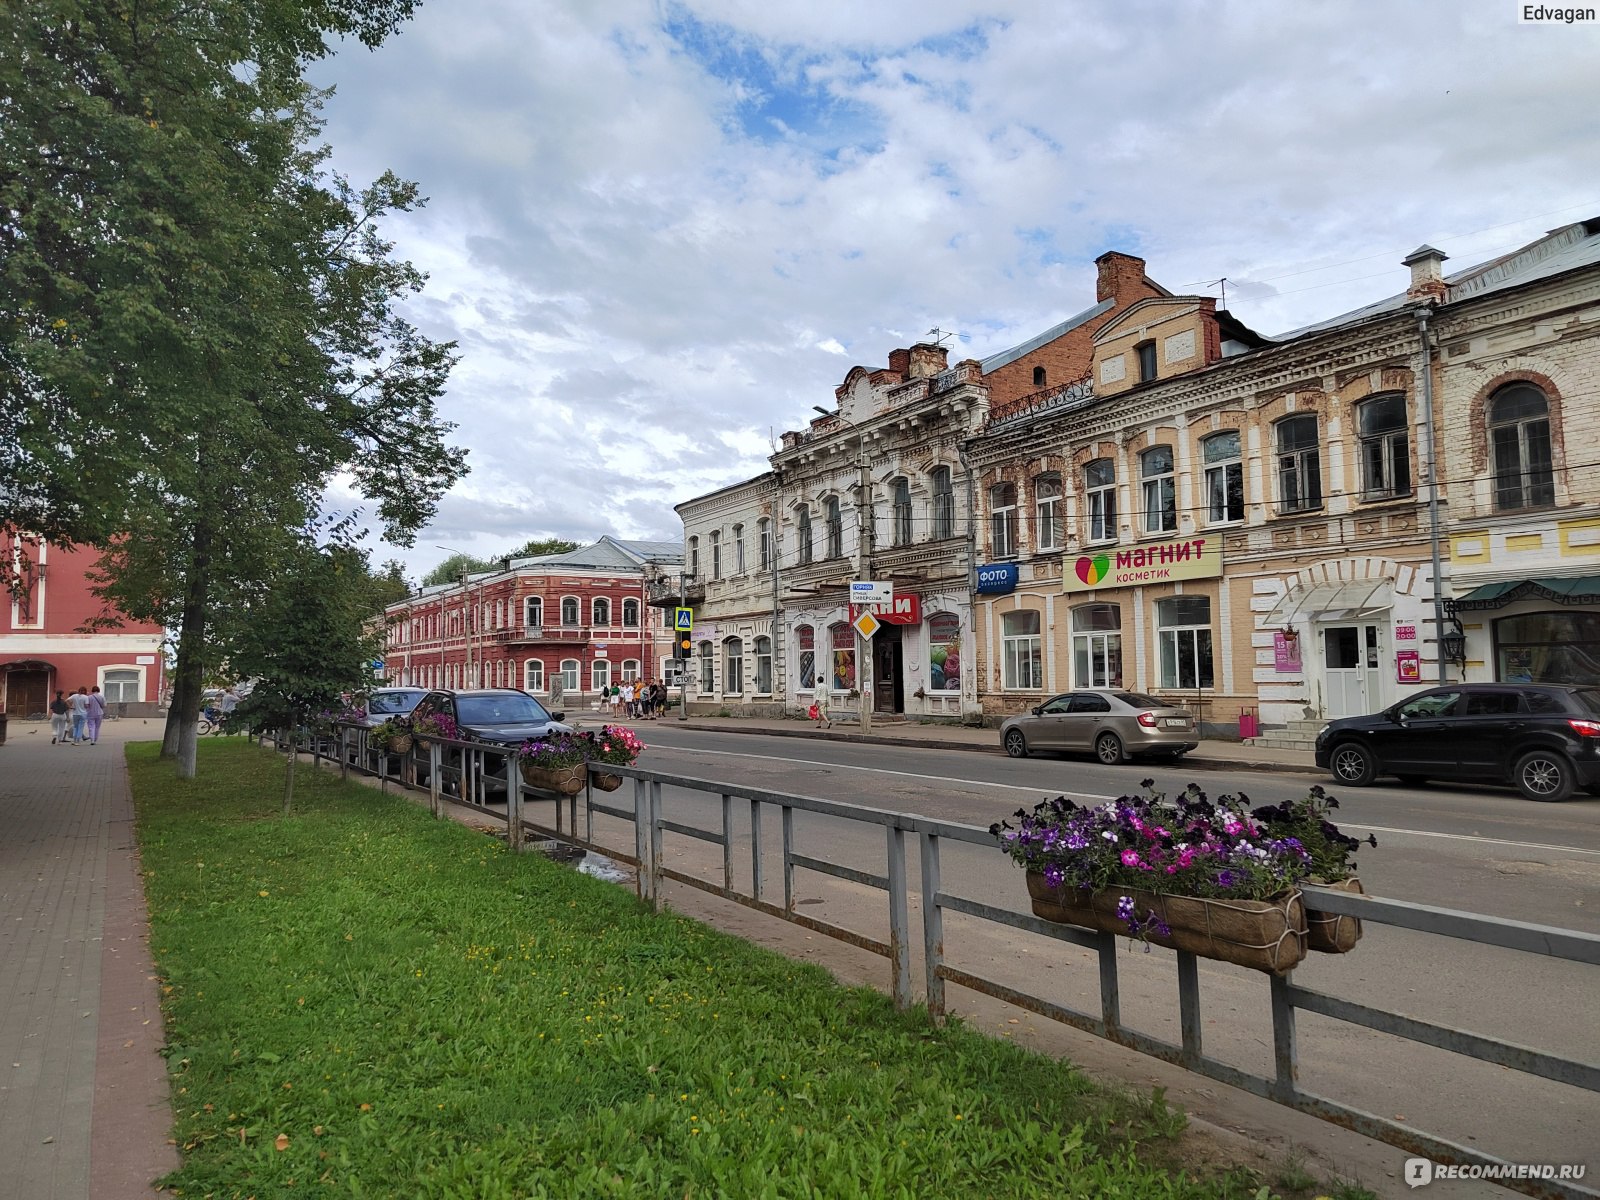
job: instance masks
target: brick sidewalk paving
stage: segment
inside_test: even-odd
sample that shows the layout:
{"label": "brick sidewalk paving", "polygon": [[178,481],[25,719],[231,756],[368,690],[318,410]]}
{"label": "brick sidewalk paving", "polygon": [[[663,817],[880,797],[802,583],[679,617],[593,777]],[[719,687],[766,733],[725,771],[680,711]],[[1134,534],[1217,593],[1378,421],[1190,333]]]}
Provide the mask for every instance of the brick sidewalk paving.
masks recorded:
{"label": "brick sidewalk paving", "polygon": [[44,1200],[114,1200],[158,1195],[151,1182],[179,1166],[177,1150],[168,1142],[171,1124],[158,997],[147,941],[148,929],[123,752],[124,741],[160,737],[161,722],[132,719],[107,723],[98,746],[51,745],[48,723],[12,721],[0,757],[0,1196]]}

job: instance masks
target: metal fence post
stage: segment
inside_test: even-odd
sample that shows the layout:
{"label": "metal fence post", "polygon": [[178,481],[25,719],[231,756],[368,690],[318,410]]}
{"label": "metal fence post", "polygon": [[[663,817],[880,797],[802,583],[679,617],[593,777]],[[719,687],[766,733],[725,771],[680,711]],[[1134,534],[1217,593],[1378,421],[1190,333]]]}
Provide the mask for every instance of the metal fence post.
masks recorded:
{"label": "metal fence post", "polygon": [[349,742],[351,730],[349,726],[342,726],[339,731],[340,775],[342,780],[347,780],[350,754]]}
{"label": "metal fence post", "polygon": [[905,830],[896,825],[887,828],[888,878],[892,987],[895,1007],[903,1012],[913,1004],[911,977],[908,899],[908,881],[905,850]]}
{"label": "metal fence post", "polygon": [[652,781],[649,788],[649,855],[651,878],[651,895],[652,907],[659,911],[660,905],[660,886],[662,863],[661,792],[662,784],[658,781]]}
{"label": "metal fence post", "polygon": [[940,885],[939,837],[926,833],[921,840],[920,853],[926,998],[930,1020],[943,1022],[945,1014],[945,996],[944,981],[939,972],[943,965],[944,951],[942,908],[937,901]]}
{"label": "metal fence post", "polygon": [[1102,1018],[1107,1037],[1112,1040],[1120,1040],[1120,1000],[1117,957],[1117,941],[1114,935],[1102,932],[1097,935],[1097,949],[1100,983]]}
{"label": "metal fence post", "polygon": [[1202,1054],[1202,1040],[1197,959],[1192,952],[1180,950],[1176,952],[1182,1048],[1180,1057],[1181,1065],[1190,1070],[1196,1069]]}
{"label": "metal fence post", "polygon": [[1298,1074],[1295,1013],[1289,992],[1291,986],[1289,976],[1273,974],[1270,979],[1271,1012],[1272,1016],[1275,1080],[1271,1090],[1273,1099],[1288,1103],[1296,1095]]}
{"label": "metal fence post", "polygon": [[793,809],[786,805],[781,810],[782,852],[782,863],[785,910],[792,913],[795,907],[794,882],[794,870],[792,862],[793,846]]}
{"label": "metal fence post", "polygon": [[724,896],[734,895],[733,870],[732,796],[728,794],[721,794],[721,820],[723,843],[723,852]]}
{"label": "metal fence post", "polygon": [[749,801],[751,829],[752,879],[752,897],[759,902],[763,899],[763,874],[761,824],[761,802],[751,797]]}
{"label": "metal fence post", "polygon": [[437,742],[430,742],[427,748],[429,757],[429,777],[430,809],[433,815],[438,818],[441,814],[440,783],[441,756]]}
{"label": "metal fence post", "polygon": [[649,782],[637,777],[634,781],[634,810],[635,856],[638,865],[636,877],[638,895],[643,900],[649,900],[651,883],[649,873],[648,850],[648,794]]}
{"label": "metal fence post", "polygon": [[507,801],[507,837],[508,847],[514,852],[520,852],[524,847],[524,834],[522,818],[523,799],[522,794],[522,783],[515,756],[508,754],[505,758],[505,781]]}

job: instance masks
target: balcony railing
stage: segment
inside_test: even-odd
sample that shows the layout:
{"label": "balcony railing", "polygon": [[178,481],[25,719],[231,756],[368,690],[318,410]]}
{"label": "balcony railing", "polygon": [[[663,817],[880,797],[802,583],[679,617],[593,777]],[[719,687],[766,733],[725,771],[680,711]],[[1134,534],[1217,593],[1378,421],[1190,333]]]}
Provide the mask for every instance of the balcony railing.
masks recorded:
{"label": "balcony railing", "polygon": [[646,594],[649,605],[653,607],[691,606],[704,601],[706,596],[706,583],[686,574],[681,580],[676,576],[663,576],[648,581]]}

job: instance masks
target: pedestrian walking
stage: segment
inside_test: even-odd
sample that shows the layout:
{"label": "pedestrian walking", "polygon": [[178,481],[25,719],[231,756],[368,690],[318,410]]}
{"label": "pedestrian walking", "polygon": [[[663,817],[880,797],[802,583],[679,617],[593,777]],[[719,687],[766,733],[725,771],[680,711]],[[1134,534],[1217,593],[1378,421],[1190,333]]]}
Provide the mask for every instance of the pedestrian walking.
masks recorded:
{"label": "pedestrian walking", "polygon": [[106,709],[105,700],[97,684],[91,690],[88,696],[86,726],[88,736],[91,745],[96,745]]}
{"label": "pedestrian walking", "polygon": [[612,715],[614,719],[621,715],[622,693],[621,685],[613,684],[609,690],[609,702]]}
{"label": "pedestrian walking", "polygon": [[72,743],[75,747],[83,742],[88,706],[88,696],[87,687],[81,686],[69,699]]}
{"label": "pedestrian walking", "polygon": [[57,690],[55,697],[50,706],[52,733],[52,744],[66,744],[66,737],[70,721],[70,709],[63,690]]}
{"label": "pedestrian walking", "polygon": [[816,720],[818,728],[831,728],[831,719],[829,715],[829,689],[825,686],[820,686],[815,690],[812,708],[812,713]]}

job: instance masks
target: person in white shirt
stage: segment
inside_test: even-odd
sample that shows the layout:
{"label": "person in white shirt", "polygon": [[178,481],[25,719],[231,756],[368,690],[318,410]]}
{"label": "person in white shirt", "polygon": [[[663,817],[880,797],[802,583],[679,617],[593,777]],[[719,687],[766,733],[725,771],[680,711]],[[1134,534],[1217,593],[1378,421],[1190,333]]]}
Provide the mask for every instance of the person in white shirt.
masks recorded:
{"label": "person in white shirt", "polygon": [[627,716],[631,718],[635,716],[635,693],[633,681],[626,681],[623,685],[622,693],[624,708]]}

